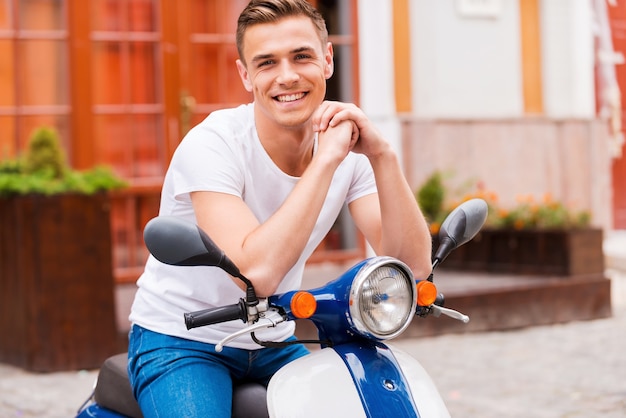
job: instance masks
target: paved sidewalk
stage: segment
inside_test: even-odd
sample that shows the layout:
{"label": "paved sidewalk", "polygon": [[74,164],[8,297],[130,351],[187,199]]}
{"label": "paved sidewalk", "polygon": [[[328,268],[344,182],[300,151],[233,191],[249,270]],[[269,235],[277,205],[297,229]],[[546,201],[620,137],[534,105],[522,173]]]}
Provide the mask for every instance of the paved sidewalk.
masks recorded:
{"label": "paved sidewalk", "polygon": [[[606,252],[616,260],[608,265],[607,274],[612,280],[613,318],[536,327],[512,331],[460,334],[418,339],[400,339],[394,343],[420,360],[437,385],[453,417],[472,418],[510,417],[557,418],[597,417],[610,418],[626,417],[626,271],[621,264],[626,258],[626,233],[607,240]],[[0,364],[0,418],[24,417],[66,418],[74,416],[76,411],[89,394],[96,376],[96,371],[67,372],[46,374],[29,373],[15,367]]]}
{"label": "paved sidewalk", "polygon": [[429,373],[440,391],[452,417],[473,418],[515,418],[522,417],[545,418],[626,418],[626,231],[616,231],[605,237],[604,248],[608,276],[611,280],[612,318],[529,328],[512,331],[448,335],[418,340],[399,340],[394,344],[417,358]]}
{"label": "paved sidewalk", "polygon": [[626,418],[626,273],[612,272],[613,282],[614,316],[607,319],[528,328],[515,331],[446,335],[419,340],[398,340],[394,344],[417,358],[429,373],[443,397],[452,417],[479,418],[531,417],[536,418]]}

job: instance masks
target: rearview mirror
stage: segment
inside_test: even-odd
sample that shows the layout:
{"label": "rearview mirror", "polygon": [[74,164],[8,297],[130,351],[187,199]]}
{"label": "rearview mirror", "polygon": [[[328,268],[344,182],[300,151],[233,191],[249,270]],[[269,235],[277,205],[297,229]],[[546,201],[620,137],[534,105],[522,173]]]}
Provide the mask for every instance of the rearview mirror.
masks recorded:
{"label": "rearview mirror", "polygon": [[144,241],[151,254],[158,260],[165,264],[180,266],[217,266],[236,278],[241,276],[239,270],[217,245],[213,242],[209,236],[195,224],[173,216],[159,216],[147,222],[144,232]]}
{"label": "rearview mirror", "polygon": [[475,198],[467,201],[456,207],[446,218],[441,226],[438,236],[439,240],[439,246],[433,258],[433,264],[435,265],[441,262],[455,249],[471,240],[480,230],[484,224],[486,220],[488,212],[488,204],[482,199]]}

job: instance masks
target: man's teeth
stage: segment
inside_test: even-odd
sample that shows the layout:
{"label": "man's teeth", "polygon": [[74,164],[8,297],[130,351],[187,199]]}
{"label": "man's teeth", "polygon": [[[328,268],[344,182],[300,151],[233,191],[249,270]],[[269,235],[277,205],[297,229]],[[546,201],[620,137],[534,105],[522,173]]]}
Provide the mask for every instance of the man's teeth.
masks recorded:
{"label": "man's teeth", "polygon": [[289,102],[297,100],[303,97],[304,97],[304,93],[300,93],[296,94],[286,95],[277,96],[277,100],[281,102]]}

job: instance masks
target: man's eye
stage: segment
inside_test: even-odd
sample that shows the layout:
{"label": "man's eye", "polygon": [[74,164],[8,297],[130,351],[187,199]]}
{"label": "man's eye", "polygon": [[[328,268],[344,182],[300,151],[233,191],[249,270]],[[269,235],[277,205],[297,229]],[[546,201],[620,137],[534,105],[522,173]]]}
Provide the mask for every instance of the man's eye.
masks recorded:
{"label": "man's eye", "polygon": [[307,59],[311,57],[310,55],[306,54],[297,54],[295,57],[296,61],[297,60]]}
{"label": "man's eye", "polygon": [[258,63],[258,67],[261,67],[273,64],[274,61],[272,60],[266,60]]}

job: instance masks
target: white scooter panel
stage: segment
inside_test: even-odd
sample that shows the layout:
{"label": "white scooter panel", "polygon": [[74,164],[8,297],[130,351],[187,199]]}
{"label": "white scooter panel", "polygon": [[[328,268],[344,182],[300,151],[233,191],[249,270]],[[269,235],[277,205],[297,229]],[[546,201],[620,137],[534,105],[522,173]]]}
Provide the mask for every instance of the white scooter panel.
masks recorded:
{"label": "white scooter panel", "polygon": [[289,363],[279,370],[272,378],[268,386],[267,397],[269,416],[273,418],[304,418],[335,417],[366,418],[359,395],[350,374],[341,358],[330,348],[325,348]]}
{"label": "white scooter panel", "polygon": [[[348,417],[367,417],[351,375],[340,356],[332,348],[325,348],[290,363],[279,370],[273,377],[268,387],[267,397],[269,414],[271,418]],[[440,395],[429,376],[418,361],[403,351],[389,346],[406,379],[421,418],[451,418]]]}
{"label": "white scooter panel", "polygon": [[429,375],[423,367],[416,359],[405,352],[391,345],[387,345],[391,350],[398,363],[400,364],[402,371],[408,383],[416,405],[417,405],[420,417],[425,418],[450,418],[449,412],[438,390]]}

